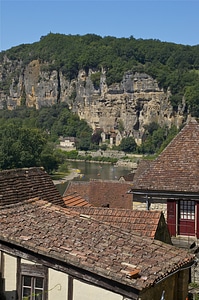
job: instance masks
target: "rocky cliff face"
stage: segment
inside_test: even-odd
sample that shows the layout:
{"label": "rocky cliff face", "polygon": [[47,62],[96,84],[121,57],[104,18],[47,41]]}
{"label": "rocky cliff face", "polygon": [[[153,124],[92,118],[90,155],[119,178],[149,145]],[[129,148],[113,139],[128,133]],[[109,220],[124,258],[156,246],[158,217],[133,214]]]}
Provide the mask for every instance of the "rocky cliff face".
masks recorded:
{"label": "rocky cliff face", "polygon": [[93,130],[100,128],[107,132],[115,131],[122,126],[128,134],[133,134],[136,139],[141,138],[144,131],[144,125],[148,124],[155,121],[160,124],[175,125],[180,126],[183,121],[183,104],[175,115],[169,101],[170,92],[165,92],[158,87],[158,83],[151,77],[146,74],[138,74],[128,73],[124,74],[123,79],[119,84],[114,84],[108,87],[106,83],[106,74],[102,69],[98,88],[95,87],[91,79],[94,71],[90,70],[87,75],[85,71],[80,70],[77,79],[70,81],[66,79],[62,73],[56,70],[46,71],[48,65],[42,65],[36,60],[25,66],[19,61],[10,61],[5,57],[4,62],[0,67],[1,90],[0,93],[0,108],[14,109],[20,105],[25,105],[39,109],[44,106],[49,106],[61,102],[66,102],[73,111],[79,115],[81,119],[84,119],[92,126]]}

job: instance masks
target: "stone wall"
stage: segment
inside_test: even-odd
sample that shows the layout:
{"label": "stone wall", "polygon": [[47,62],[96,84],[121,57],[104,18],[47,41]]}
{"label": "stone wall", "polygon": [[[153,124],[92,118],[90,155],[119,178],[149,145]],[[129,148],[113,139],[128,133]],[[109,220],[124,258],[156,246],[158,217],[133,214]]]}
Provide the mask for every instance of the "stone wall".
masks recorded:
{"label": "stone wall", "polygon": [[166,221],[167,219],[167,200],[165,199],[159,199],[159,202],[158,200],[152,201],[149,199],[148,198],[148,202],[146,198],[137,198],[132,196],[133,198],[133,210],[147,210],[147,209],[151,210],[155,210],[162,211],[164,215],[165,219]]}

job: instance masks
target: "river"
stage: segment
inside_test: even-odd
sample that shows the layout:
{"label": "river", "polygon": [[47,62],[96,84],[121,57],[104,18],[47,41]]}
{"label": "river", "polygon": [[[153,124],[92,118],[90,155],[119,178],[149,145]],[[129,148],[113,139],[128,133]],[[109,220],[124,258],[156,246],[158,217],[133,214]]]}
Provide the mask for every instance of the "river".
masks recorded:
{"label": "river", "polygon": [[[131,168],[126,167],[122,166],[117,166],[110,164],[103,164],[86,162],[78,161],[73,161],[71,162],[70,163],[70,168],[78,170],[79,174],[79,176],[71,180],[76,181],[88,181],[91,179],[112,180],[118,180],[121,176],[129,174],[131,172]],[[57,184],[56,186],[61,194],[63,195],[64,192],[68,184],[68,181],[65,182],[60,184]]]}

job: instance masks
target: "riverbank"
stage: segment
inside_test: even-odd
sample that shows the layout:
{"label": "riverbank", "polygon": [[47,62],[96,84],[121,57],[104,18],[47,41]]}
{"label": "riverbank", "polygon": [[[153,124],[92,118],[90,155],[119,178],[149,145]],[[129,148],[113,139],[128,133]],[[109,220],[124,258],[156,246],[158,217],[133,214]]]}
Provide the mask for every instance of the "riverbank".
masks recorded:
{"label": "riverbank", "polygon": [[[56,186],[57,185],[70,181],[77,177],[80,177],[80,179],[85,180],[87,179],[88,169],[92,169],[91,165],[99,165],[95,169],[90,176],[92,178],[103,179],[103,172],[104,166],[109,166],[110,170],[109,171],[112,177],[111,179],[116,179],[121,175],[115,174],[115,169],[121,168],[128,169],[130,173],[131,171],[136,169],[139,161],[142,155],[129,155],[129,157],[125,156],[122,157],[121,153],[118,153],[118,151],[109,151],[109,155],[112,157],[103,157],[102,152],[100,158],[95,154],[99,154],[99,151],[95,152],[90,152],[88,160],[88,156],[82,156],[89,153],[81,153],[81,159],[67,158],[66,161],[73,164],[69,168],[69,173],[61,178],[52,180]],[[117,162],[113,163],[113,158],[117,158],[116,161]],[[85,171],[85,163],[87,167]],[[92,157],[90,154],[92,153]]]}
{"label": "riverbank", "polygon": [[67,175],[62,178],[57,180],[53,180],[53,182],[55,185],[65,183],[65,182],[73,180],[75,178],[80,176],[81,174],[78,169],[71,169]]}

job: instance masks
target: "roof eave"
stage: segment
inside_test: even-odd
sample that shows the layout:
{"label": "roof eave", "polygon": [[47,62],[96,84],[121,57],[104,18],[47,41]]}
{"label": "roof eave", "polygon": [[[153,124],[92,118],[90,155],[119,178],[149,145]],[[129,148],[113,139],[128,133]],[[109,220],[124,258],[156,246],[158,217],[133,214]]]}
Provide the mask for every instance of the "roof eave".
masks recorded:
{"label": "roof eave", "polygon": [[195,192],[177,191],[171,191],[159,190],[141,189],[131,189],[131,190],[127,192],[134,195],[139,195],[151,197],[171,198],[190,198],[190,197],[195,199],[199,199],[199,192]]}

